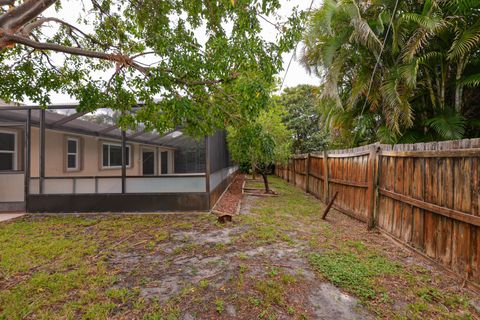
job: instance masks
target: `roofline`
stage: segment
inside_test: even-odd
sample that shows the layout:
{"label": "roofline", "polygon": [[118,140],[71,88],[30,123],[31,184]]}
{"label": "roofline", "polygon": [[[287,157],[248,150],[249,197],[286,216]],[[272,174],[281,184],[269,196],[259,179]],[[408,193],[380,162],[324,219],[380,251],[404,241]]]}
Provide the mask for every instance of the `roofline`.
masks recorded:
{"label": "roofline", "polygon": [[[45,124],[45,128],[48,130],[82,135],[96,137],[113,140],[121,140],[121,137],[113,135],[103,134],[99,134],[98,132],[85,130],[74,128],[68,128],[61,126],[54,126],[51,124]],[[177,150],[178,148],[171,146],[153,142],[136,139],[129,139],[127,135],[127,141],[139,144],[151,146],[161,147],[167,149],[173,150]],[[6,127],[10,126],[12,127],[25,126],[27,123],[15,122],[0,122],[0,127]],[[33,121],[32,119],[31,126],[34,127],[39,128],[40,126],[38,121]]]}
{"label": "roofline", "polygon": [[[13,105],[0,106],[0,111],[12,111],[17,110],[21,111],[34,110],[58,110],[75,109],[80,106],[78,103],[74,103],[70,104],[54,104],[44,107],[43,107],[36,105],[17,105],[11,104]],[[139,103],[134,105],[133,104],[132,109],[142,108],[141,107],[145,105],[143,103]],[[95,111],[90,111],[93,112]]]}
{"label": "roofline", "polygon": [[[50,130],[55,130],[64,132],[68,132],[98,137],[102,137],[112,139],[122,139],[116,136],[105,134],[118,128],[116,124],[98,131],[93,131],[71,128],[67,128],[62,125],[76,119],[81,116],[91,112],[78,112],[69,116],[65,115],[65,117],[52,124],[46,124],[46,128]],[[45,108],[37,105],[14,105],[0,106],[0,111],[17,111],[40,110],[67,110],[76,109],[79,105],[77,102],[72,104],[64,104],[50,105]],[[158,136],[146,141],[135,139],[135,137],[143,135],[146,131],[138,131],[131,134],[132,138],[127,137],[127,140],[133,142],[146,145],[162,147],[169,149],[176,150],[177,148],[159,143],[152,142],[166,136],[168,133],[161,135],[157,134]],[[140,108],[144,105],[140,103],[132,106],[132,112],[136,109]],[[39,126],[39,122],[32,121],[32,125]]]}

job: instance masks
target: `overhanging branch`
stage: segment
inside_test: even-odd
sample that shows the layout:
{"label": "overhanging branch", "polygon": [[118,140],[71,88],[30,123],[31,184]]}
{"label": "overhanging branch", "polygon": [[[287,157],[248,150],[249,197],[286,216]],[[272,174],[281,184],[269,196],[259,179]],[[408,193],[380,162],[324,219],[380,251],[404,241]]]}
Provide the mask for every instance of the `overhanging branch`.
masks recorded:
{"label": "overhanging branch", "polygon": [[0,16],[0,28],[5,30],[14,31],[36,18],[43,12],[52,5],[59,0],[27,0],[22,3],[11,10],[5,13]]}
{"label": "overhanging branch", "polygon": [[136,69],[144,74],[148,74],[149,70],[141,66],[134,61],[130,57],[120,54],[114,54],[101,52],[80,48],[70,47],[62,45],[51,43],[46,43],[35,41],[25,37],[17,35],[3,32],[2,40],[8,43],[15,43],[22,44],[29,47],[39,50],[47,50],[81,56],[100,59],[105,60],[116,62],[123,66],[130,66]]}

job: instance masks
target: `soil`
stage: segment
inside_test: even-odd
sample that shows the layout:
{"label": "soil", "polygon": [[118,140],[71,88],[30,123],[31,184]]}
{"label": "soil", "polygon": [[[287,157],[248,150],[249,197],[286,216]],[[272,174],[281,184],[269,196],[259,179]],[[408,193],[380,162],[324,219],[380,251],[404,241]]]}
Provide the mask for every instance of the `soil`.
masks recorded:
{"label": "soil", "polygon": [[267,193],[264,189],[257,189],[249,188],[245,188],[244,190],[244,194],[250,195],[265,196],[274,196],[278,194],[271,190]]}
{"label": "soil", "polygon": [[227,190],[224,193],[216,204],[213,209],[222,212],[232,214],[236,214],[240,202],[242,197],[242,187],[245,176],[244,174],[237,174]]}
{"label": "soil", "polygon": [[[152,251],[136,250],[128,252],[119,252],[110,257],[108,263],[110,268],[117,270],[117,288],[139,288],[140,295],[149,302],[155,301],[163,305],[173,302],[182,305],[180,319],[254,319],[261,313],[263,306],[252,306],[248,301],[257,294],[255,289],[259,282],[272,278],[275,271],[290,275],[295,278],[294,284],[287,286],[284,304],[292,306],[308,319],[370,319],[374,318],[356,298],[343,292],[328,282],[318,277],[309,264],[305,255],[308,245],[300,240],[294,244],[282,242],[267,243],[254,246],[237,240],[249,230],[249,226],[234,222],[223,226],[220,230],[217,225],[201,229],[177,230],[170,232],[167,242],[158,246]],[[244,182],[241,176],[232,184],[234,191],[226,193],[228,201],[221,202],[228,208],[233,209],[238,198],[238,188]],[[259,198],[252,196],[243,196],[240,215],[251,215],[250,209]],[[280,307],[268,311],[276,315],[278,319],[297,319]],[[211,311],[204,306],[213,304],[220,299],[225,303],[221,316],[215,311]],[[201,282],[208,284],[200,292],[195,292]],[[180,298],[186,293],[190,294],[188,298]],[[230,297],[237,297],[238,302]],[[194,217],[191,221],[195,223]]]}
{"label": "soil", "polygon": [[[233,210],[241,200],[240,216],[231,223],[224,225],[210,225],[198,222],[198,218],[181,216],[182,223],[192,223],[188,230],[172,229],[169,234],[168,241],[157,244],[152,250],[138,248],[129,252],[119,252],[111,255],[108,261],[109,267],[117,271],[117,288],[137,288],[145,301],[161,303],[163,309],[175,308],[179,319],[270,319],[269,315],[275,315],[275,319],[370,319],[381,318],[390,319],[404,313],[416,299],[411,292],[412,284],[407,282],[405,277],[391,276],[379,279],[378,285],[382,286],[389,297],[386,301],[381,295],[365,304],[351,294],[333,285],[312,268],[307,257],[312,250],[308,242],[328,243],[321,229],[315,230],[310,228],[300,219],[293,223],[296,231],[287,231],[290,241],[265,241],[253,240],[247,236],[254,226],[242,223],[242,219],[254,221],[259,214],[255,211],[268,199],[245,195],[241,198],[241,189],[244,177],[239,175],[219,203],[224,210]],[[430,285],[433,291],[467,294],[458,278],[450,277],[435,265],[417,255],[398,246],[375,231],[367,231],[365,225],[333,209],[326,220],[335,234],[336,244],[358,241],[385,254],[389,259],[402,265],[412,275],[419,274],[424,276],[420,286]],[[280,297],[276,296],[273,283],[282,283],[283,276],[291,276],[296,281],[283,285]],[[438,313],[431,318],[443,318]],[[326,250],[319,246],[315,252]],[[288,312],[290,307],[295,310],[293,314]],[[257,306],[256,300],[264,299]],[[475,310],[472,304],[470,311]]]}

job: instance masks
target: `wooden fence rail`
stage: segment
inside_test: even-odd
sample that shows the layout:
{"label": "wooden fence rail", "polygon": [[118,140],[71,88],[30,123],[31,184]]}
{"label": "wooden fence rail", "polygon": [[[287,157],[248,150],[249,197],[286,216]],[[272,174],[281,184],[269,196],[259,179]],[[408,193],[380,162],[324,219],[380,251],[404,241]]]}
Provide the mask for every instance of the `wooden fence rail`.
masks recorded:
{"label": "wooden fence rail", "polygon": [[478,286],[480,281],[480,139],[467,139],[467,140],[401,145],[387,145],[375,144],[353,149],[327,151],[296,156],[289,160],[288,166],[277,165],[275,174],[292,183],[325,202],[338,192],[334,208],[367,224],[369,228],[376,228],[437,262]]}

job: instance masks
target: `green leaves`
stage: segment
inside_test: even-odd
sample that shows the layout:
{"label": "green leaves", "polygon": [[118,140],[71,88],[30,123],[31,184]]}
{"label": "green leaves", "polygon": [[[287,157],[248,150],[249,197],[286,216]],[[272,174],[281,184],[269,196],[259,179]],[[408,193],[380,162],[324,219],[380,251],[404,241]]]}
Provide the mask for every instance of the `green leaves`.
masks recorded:
{"label": "green leaves", "polygon": [[[22,45],[0,52],[0,98],[9,101],[23,101],[28,100],[45,105],[51,103],[50,97],[53,92],[67,94],[79,102],[81,110],[93,111],[99,107],[126,110],[139,101],[144,103],[140,112],[121,121],[121,126],[135,126],[141,123],[153,130],[163,131],[176,126],[183,126],[188,133],[195,135],[204,135],[212,132],[216,129],[250,120],[266,108],[276,75],[282,69],[282,54],[291,50],[301,35],[301,22],[305,14],[295,11],[282,25],[283,31],[274,42],[266,41],[261,34],[260,15],[274,17],[280,6],[280,0],[223,1],[145,0],[139,5],[136,1],[118,0],[93,0],[82,3],[57,0],[58,18],[62,18],[62,10],[78,9],[78,21],[66,23],[57,20],[48,22],[33,29],[32,38],[42,43],[60,44],[69,47],[77,47],[79,51],[90,55],[62,54],[51,51],[34,51]],[[108,53],[104,60],[90,57],[93,53]]]}
{"label": "green leaves", "polygon": [[[480,0],[449,0],[401,1],[392,22],[392,36],[387,40],[375,74],[371,74],[377,58],[378,41],[382,44],[396,1],[375,1],[363,6],[352,0],[338,1],[332,0],[319,8],[312,16],[305,37],[305,48],[302,61],[305,66],[318,72],[320,80],[321,114],[330,131],[333,144],[346,147],[377,141],[392,143],[402,141],[408,142],[427,141],[434,139],[455,139],[478,136],[478,129],[473,125],[480,112],[478,101],[478,87],[480,83]],[[458,115],[447,114],[448,106],[455,106]],[[370,92],[368,90],[370,79],[373,79]]]}
{"label": "green leaves", "polygon": [[232,126],[228,128],[227,140],[232,159],[241,164],[249,164],[256,167],[266,169],[270,165],[276,163],[283,163],[289,159],[290,153],[292,134],[281,121],[285,111],[282,106],[270,104],[268,111],[263,111],[258,118],[249,122],[236,126]]}
{"label": "green leaves", "polygon": [[465,29],[458,27],[455,30],[455,39],[448,53],[448,59],[453,60],[458,59],[468,54],[472,51],[478,49],[480,42],[480,22],[479,22]]}
{"label": "green leaves", "polygon": [[461,85],[472,87],[476,87],[480,86],[480,73],[478,73],[476,74],[470,75],[463,78],[460,82]]}
{"label": "green leaves", "polygon": [[466,121],[464,117],[458,113],[452,112],[444,112],[433,117],[425,121],[425,124],[434,130],[442,139],[449,140],[455,140],[463,138],[465,130]]}

